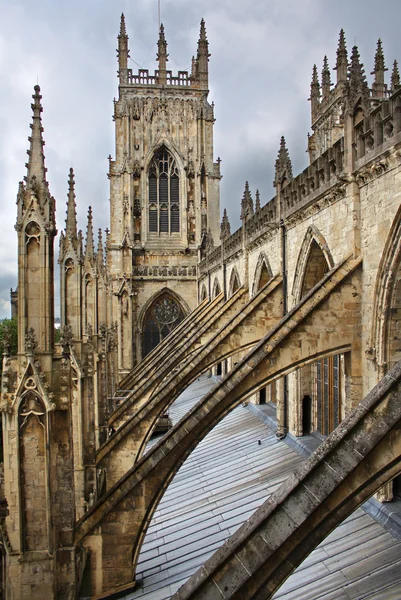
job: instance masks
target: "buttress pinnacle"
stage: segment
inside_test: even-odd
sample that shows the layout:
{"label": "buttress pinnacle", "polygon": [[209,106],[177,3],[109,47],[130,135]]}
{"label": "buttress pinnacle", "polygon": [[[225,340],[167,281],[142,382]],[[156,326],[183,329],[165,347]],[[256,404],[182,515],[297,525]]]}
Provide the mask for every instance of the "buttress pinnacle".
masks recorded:
{"label": "buttress pinnacle", "polygon": [[375,96],[380,97],[384,97],[386,89],[384,78],[385,71],[389,70],[385,66],[384,53],[383,55],[382,44],[380,37],[377,44],[377,48],[375,56],[374,69],[371,74],[375,76],[374,82],[372,86],[373,92]]}
{"label": "buttress pinnacle", "polygon": [[275,179],[274,184],[275,188],[279,184],[283,185],[284,181],[288,183],[293,179],[292,166],[288,150],[286,144],[284,136],[282,136],[280,142],[280,146],[277,159],[275,165]]}
{"label": "buttress pinnacle", "polygon": [[394,60],[392,73],[391,78],[391,90],[394,91],[400,88],[401,87],[400,74],[397,60]]}
{"label": "buttress pinnacle", "polygon": [[28,139],[30,143],[30,149],[26,151],[29,157],[27,165],[27,173],[26,180],[29,185],[33,176],[35,177],[37,182],[41,185],[46,179],[45,157],[43,151],[44,143],[42,135],[43,131],[41,116],[43,109],[41,103],[40,87],[37,85],[34,87],[33,102],[31,106],[33,113],[32,123],[30,126],[32,132]]}
{"label": "buttress pinnacle", "polygon": [[69,236],[73,238],[77,238],[77,223],[75,193],[75,185],[74,172],[72,167],[69,171],[68,188],[67,213],[66,218],[66,236]]}
{"label": "buttress pinnacle", "polygon": [[91,259],[94,257],[94,245],[93,226],[92,207],[90,206],[88,210],[87,232],[86,235],[86,245],[85,250],[86,258]]}
{"label": "buttress pinnacle", "polygon": [[342,28],[339,35],[339,42],[337,52],[337,58],[336,63],[335,70],[337,70],[337,83],[341,82],[345,82],[347,80],[348,62],[348,55],[346,45],[345,34]]}

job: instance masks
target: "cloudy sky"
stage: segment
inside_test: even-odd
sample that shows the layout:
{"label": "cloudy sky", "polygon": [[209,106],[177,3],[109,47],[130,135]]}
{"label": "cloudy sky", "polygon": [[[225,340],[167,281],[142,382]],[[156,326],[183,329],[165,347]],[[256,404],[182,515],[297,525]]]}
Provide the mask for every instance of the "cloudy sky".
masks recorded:
{"label": "cloudy sky", "polygon": [[[345,29],[349,49],[357,43],[367,74],[372,71],[377,38],[382,37],[387,66],[391,67],[394,58],[401,59],[400,35],[401,0],[239,0],[161,0],[161,11],[169,52],[169,68],[175,71],[189,69],[192,56],[196,51],[200,19],[205,18],[210,51],[210,101],[215,101],[215,156],[222,159],[222,208],[227,207],[233,230],[239,226],[239,209],[245,180],[249,180],[252,192],[259,188],[263,205],[273,196],[273,170],[281,134],[286,136],[295,175],[307,166],[306,138],[310,125],[309,87],[313,64],[317,63],[320,73],[324,54],[328,55],[330,66],[334,66],[339,30]],[[85,231],[88,205],[93,205],[95,227],[108,227],[108,203],[107,156],[115,153],[112,116],[113,99],[117,94],[116,40],[121,12],[125,13],[133,68],[142,67],[154,70],[158,29],[158,0],[0,0],[0,79],[2,84],[0,119],[0,205],[2,229],[0,240],[0,319],[9,316],[9,291],[17,282],[16,264],[15,201],[18,184],[25,174],[33,86],[39,81],[42,94],[46,162],[51,193],[56,197],[59,232],[64,225],[68,170],[72,165],[75,171],[79,226]]]}

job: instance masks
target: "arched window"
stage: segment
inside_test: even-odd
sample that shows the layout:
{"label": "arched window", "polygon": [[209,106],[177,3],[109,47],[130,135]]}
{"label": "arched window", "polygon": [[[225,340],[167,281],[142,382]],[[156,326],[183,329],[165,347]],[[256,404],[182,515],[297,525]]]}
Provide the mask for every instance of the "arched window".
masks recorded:
{"label": "arched window", "polygon": [[175,161],[163,145],[155,154],[151,162],[149,169],[149,233],[165,234],[180,233],[179,189],[179,179],[178,170]]}
{"label": "arched window", "polygon": [[158,297],[148,310],[145,316],[143,326],[142,357],[144,357],[164,339],[185,317],[182,307],[171,295],[166,293]]}

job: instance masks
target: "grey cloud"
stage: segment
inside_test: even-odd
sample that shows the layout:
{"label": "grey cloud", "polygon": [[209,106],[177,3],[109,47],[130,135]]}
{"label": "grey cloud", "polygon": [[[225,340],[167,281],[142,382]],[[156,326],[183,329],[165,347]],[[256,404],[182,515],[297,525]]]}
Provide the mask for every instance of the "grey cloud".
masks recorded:
{"label": "grey cloud", "polygon": [[[274,165],[281,135],[285,134],[295,174],[307,166],[306,148],[310,109],[307,101],[313,62],[320,68],[325,53],[334,67],[339,29],[345,27],[349,50],[356,39],[367,74],[371,71],[377,38],[382,38],[388,68],[399,55],[399,26],[401,11],[399,0],[386,0],[385,10],[379,11],[374,0],[286,0],[253,0],[197,0],[160,0],[170,56],[169,67],[174,70],[188,68],[196,51],[200,18],[205,17],[210,49],[210,101],[215,101],[215,155],[222,158],[222,208],[227,207],[233,228],[239,226],[239,208],[245,181],[249,180],[253,193],[259,187],[263,203],[273,196]],[[2,82],[2,109],[0,113],[0,205],[2,224],[0,251],[3,277],[16,276],[15,198],[19,180],[24,176],[29,131],[31,94],[38,75],[43,95],[46,163],[51,192],[56,197],[59,231],[64,225],[68,169],[72,165],[75,169],[79,225],[85,232],[87,207],[93,205],[95,226],[105,228],[108,223],[108,203],[107,156],[114,153],[114,136],[112,119],[113,99],[117,94],[116,39],[121,11],[125,11],[132,59],[146,68],[155,69],[157,30],[157,0],[71,1],[53,0],[3,0],[0,28],[0,75]],[[0,306],[0,318],[6,315]]]}

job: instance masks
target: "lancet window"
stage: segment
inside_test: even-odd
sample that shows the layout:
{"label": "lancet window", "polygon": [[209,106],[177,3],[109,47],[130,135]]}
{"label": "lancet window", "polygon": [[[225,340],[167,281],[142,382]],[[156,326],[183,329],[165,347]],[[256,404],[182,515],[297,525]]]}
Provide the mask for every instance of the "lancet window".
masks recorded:
{"label": "lancet window", "polygon": [[178,169],[174,159],[163,145],[155,154],[149,168],[149,203],[148,207],[149,229],[149,233],[165,234],[168,235],[180,232],[179,186],[179,180]]}

